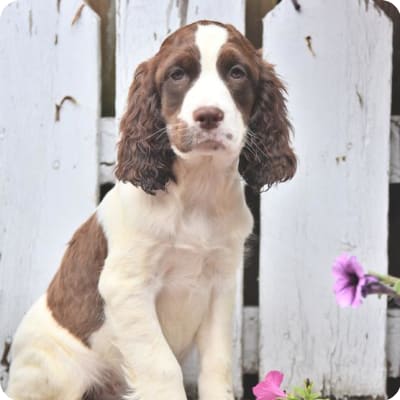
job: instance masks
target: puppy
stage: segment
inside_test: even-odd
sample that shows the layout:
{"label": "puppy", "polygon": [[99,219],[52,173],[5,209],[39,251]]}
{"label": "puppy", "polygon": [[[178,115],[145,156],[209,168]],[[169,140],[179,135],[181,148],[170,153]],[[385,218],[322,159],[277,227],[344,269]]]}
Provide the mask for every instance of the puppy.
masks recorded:
{"label": "puppy", "polygon": [[110,398],[136,400],[186,400],[180,363],[193,345],[197,346],[200,361],[199,396],[201,400],[232,400],[231,353],[231,335],[237,270],[242,263],[245,240],[252,230],[252,217],[244,198],[244,182],[256,190],[290,179],[296,170],[296,159],[290,144],[290,127],[287,119],[283,86],[276,76],[273,68],[234,27],[211,21],[201,21],[179,29],[167,38],[156,55],[138,67],[129,91],[126,111],[121,121],[115,186],[106,196],[90,219],[77,230],[69,244],[58,271],[45,294],[34,304],[21,323],[14,338],[8,395],[15,400],[79,400],[83,398]]}

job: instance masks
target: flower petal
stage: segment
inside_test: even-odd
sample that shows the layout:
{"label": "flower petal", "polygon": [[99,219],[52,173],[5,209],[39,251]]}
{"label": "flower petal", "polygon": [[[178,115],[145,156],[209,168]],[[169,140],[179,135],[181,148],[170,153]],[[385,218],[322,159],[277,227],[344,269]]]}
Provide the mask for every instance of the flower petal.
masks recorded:
{"label": "flower petal", "polygon": [[266,375],[265,380],[269,381],[270,382],[279,387],[282,383],[284,376],[280,371],[272,370],[274,371],[271,371]]}
{"label": "flower petal", "polygon": [[347,264],[350,256],[346,254],[341,255],[335,259],[332,269],[333,275],[337,278],[342,277],[345,273]]}
{"label": "flower petal", "polygon": [[355,285],[348,279],[343,278],[339,278],[335,283],[334,288],[334,292],[337,293],[349,287],[354,287]]}
{"label": "flower petal", "polygon": [[253,387],[253,394],[255,395],[257,400],[275,400],[279,397],[280,398],[286,397],[284,391],[280,389],[280,385],[283,379],[283,374],[278,371],[270,371],[260,383]]}
{"label": "flower petal", "polygon": [[285,393],[280,389],[274,386],[275,387],[271,387],[268,385],[266,385],[261,382],[253,388],[253,394],[255,395],[257,400],[275,400],[278,398],[282,398],[286,397]]}
{"label": "flower petal", "polygon": [[356,296],[356,292],[357,288],[353,286],[349,286],[336,293],[335,292],[337,303],[342,307],[347,307],[352,305]]}
{"label": "flower petal", "polygon": [[359,262],[355,256],[350,257],[348,264],[354,274],[355,272],[357,276],[361,278],[362,277],[366,274],[365,273],[362,266]]}
{"label": "flower petal", "polygon": [[335,261],[333,265],[332,271],[335,278],[334,292],[336,296],[337,303],[341,306],[344,307],[348,306],[357,307],[362,303],[363,291],[364,286],[369,283],[362,266],[355,256],[351,256],[346,254],[341,254]]}
{"label": "flower petal", "polygon": [[342,277],[347,275],[351,275],[356,274],[359,278],[365,275],[362,265],[360,264],[358,260],[355,256],[351,256],[347,254],[343,254],[336,258],[334,262],[332,270],[333,274],[336,278]]}

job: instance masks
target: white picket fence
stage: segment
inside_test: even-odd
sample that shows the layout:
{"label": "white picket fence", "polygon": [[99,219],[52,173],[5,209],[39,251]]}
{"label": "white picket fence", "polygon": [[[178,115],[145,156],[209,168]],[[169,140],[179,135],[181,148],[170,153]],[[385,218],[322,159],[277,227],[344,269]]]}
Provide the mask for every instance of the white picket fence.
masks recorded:
{"label": "white picket fence", "polygon": [[[234,376],[236,396],[242,397],[242,373],[264,373],[273,368],[285,372],[284,386],[299,384],[306,377],[312,378],[325,395],[344,396],[384,396],[386,376],[400,377],[399,310],[387,310],[384,300],[368,299],[360,310],[338,309],[332,291],[331,263],[343,251],[355,253],[366,266],[384,273],[387,269],[387,222],[390,140],[390,103],[392,27],[387,17],[368,0],[306,0],[299,14],[289,0],[284,0],[264,19],[264,56],[273,63],[288,86],[288,106],[295,132],[294,146],[299,157],[299,168],[295,179],[262,195],[261,218],[260,307],[243,307],[241,284],[238,291],[234,343],[235,357]],[[165,36],[181,26],[199,19],[212,19],[233,24],[244,32],[245,1],[179,0],[117,0],[116,118],[100,118],[100,47],[99,18],[82,0],[20,0],[7,7],[0,19],[0,357],[3,345],[13,334],[24,312],[44,290],[56,270],[65,247],[74,230],[96,207],[99,184],[113,181],[118,120],[123,112],[128,86],[138,63],[154,54]],[[391,180],[400,183],[400,139],[399,117],[392,117]],[[194,360],[185,369],[188,382],[195,382]]]}

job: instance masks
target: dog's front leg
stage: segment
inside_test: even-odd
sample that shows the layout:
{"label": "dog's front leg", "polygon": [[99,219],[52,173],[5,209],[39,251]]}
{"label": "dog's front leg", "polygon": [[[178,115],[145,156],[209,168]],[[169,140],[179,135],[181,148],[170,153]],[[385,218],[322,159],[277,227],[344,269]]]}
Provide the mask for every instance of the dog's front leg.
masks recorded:
{"label": "dog's front leg", "polygon": [[105,314],[106,322],[110,324],[114,342],[122,355],[123,365],[122,365],[128,390],[125,399],[130,400],[186,400],[181,368],[164,337],[157,315],[155,306],[156,284],[150,276],[146,276],[146,272],[139,264],[137,268],[122,257],[111,259],[109,256],[100,278],[99,289],[105,304]]}
{"label": "dog's front leg", "polygon": [[231,273],[230,277],[225,277],[223,281],[221,280],[214,289],[212,295],[211,303],[208,314],[201,326],[197,336],[197,344],[200,356],[199,395],[199,400],[234,400],[232,384],[232,317],[234,308],[236,287],[235,280],[235,274]]}

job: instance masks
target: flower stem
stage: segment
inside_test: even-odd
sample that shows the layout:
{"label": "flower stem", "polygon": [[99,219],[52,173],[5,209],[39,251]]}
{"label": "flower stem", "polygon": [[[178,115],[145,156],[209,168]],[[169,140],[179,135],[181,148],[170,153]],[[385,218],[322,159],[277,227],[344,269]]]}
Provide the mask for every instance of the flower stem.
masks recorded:
{"label": "flower stem", "polygon": [[376,277],[378,280],[387,285],[391,286],[395,286],[399,284],[400,280],[400,278],[394,277],[390,275],[385,275],[370,271],[369,270],[368,275]]}
{"label": "flower stem", "polygon": [[379,282],[371,282],[366,285],[363,289],[364,293],[364,296],[372,294],[382,295],[386,295],[390,297],[397,306],[400,306],[400,294],[398,293],[390,287],[387,286],[381,282],[377,281]]}

